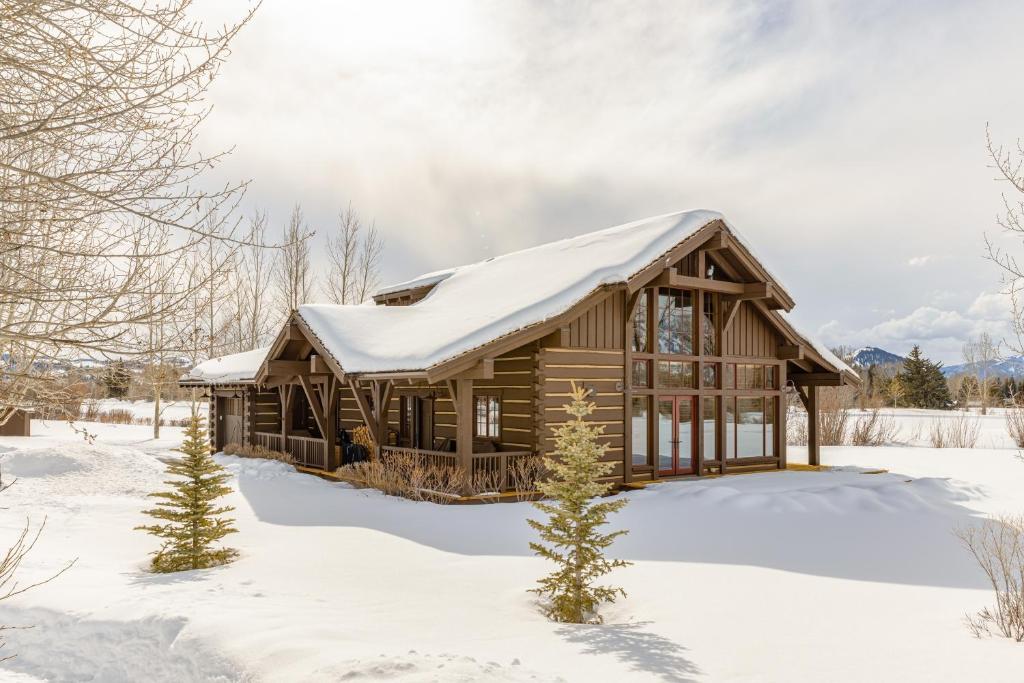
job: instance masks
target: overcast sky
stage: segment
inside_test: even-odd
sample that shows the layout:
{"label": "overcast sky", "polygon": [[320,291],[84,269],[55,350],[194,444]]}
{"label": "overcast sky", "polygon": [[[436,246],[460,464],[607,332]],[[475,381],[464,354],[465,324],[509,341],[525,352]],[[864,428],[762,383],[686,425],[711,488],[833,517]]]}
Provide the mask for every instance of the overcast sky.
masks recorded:
{"label": "overcast sky", "polygon": [[1001,142],[1024,135],[1024,96],[1017,43],[1024,20],[1024,3],[972,1],[742,2],[340,2],[265,0],[210,93],[214,109],[202,136],[209,149],[236,148],[218,175],[252,179],[246,206],[266,208],[276,229],[284,225],[291,205],[300,201],[321,241],[348,202],[380,228],[387,241],[384,280],[393,280],[652,215],[688,208],[720,209],[744,234],[797,300],[796,320],[831,344],[877,345],[902,354],[916,341],[933,357],[956,362],[963,339],[985,329],[1003,336],[1009,309],[999,292],[999,272],[983,259],[985,232],[994,233],[1001,191],[984,151],[986,121]]}

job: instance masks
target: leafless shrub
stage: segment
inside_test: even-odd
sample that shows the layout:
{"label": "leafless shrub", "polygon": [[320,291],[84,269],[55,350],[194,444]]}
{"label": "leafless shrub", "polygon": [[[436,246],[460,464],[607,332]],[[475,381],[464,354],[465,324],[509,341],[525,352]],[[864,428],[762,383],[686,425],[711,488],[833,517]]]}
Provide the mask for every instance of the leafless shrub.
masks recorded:
{"label": "leafless shrub", "polygon": [[224,446],[223,451],[226,455],[235,455],[240,457],[272,460],[279,461],[294,466],[295,462],[291,454],[266,448],[260,445],[243,445],[235,443],[229,443]]}
{"label": "leafless shrub", "polygon": [[471,484],[470,489],[482,502],[496,502],[500,500],[500,494],[502,491],[502,473],[496,468],[484,468],[474,472],[471,478]]}
{"label": "leafless shrub", "polygon": [[365,448],[367,452],[372,454],[376,452],[376,446],[370,431],[366,425],[359,425],[353,429],[351,434],[352,442]]}
{"label": "leafless shrub", "polygon": [[933,448],[974,448],[980,435],[980,421],[966,413],[957,413],[954,417],[936,419],[932,421],[929,427],[929,442]]}
{"label": "leafless shrub", "polygon": [[988,578],[995,593],[996,601],[993,608],[985,607],[975,615],[967,615],[965,621],[969,629],[977,638],[991,633],[991,627],[995,626],[1001,635],[1019,642],[1024,641],[1024,519],[1020,516],[1001,516],[987,520],[979,525],[959,527],[955,530],[956,535],[975,558]]}
{"label": "leafless shrub", "polygon": [[[50,577],[28,585],[22,585],[18,583],[16,575],[22,563],[32,550],[40,537],[46,525],[46,518],[32,534],[30,520],[26,519],[24,526],[12,545],[7,549],[0,561],[0,602],[16,596],[55,579],[73,566],[77,560],[70,561],[65,566]],[[5,484],[0,481],[0,493],[4,492],[17,481],[16,479]],[[7,625],[0,625],[0,633],[19,627]],[[11,655],[6,657],[0,658],[0,662],[10,659],[15,655]],[[4,637],[0,635],[0,648],[4,646]]]}
{"label": "leafless shrub", "polygon": [[516,495],[516,500],[521,502],[532,498],[537,490],[537,483],[544,475],[543,458],[531,456],[522,456],[510,459],[509,470],[510,484]]}
{"label": "leafless shrub", "polygon": [[923,424],[919,421],[915,421],[913,425],[910,429],[905,440],[906,443],[917,443],[921,441],[923,436]]}
{"label": "leafless shrub", "polygon": [[[495,502],[501,499],[503,477],[498,467],[481,467],[470,476],[459,466],[444,464],[410,453],[393,454],[343,466],[335,472],[339,478],[356,486],[374,488],[387,494],[411,499],[444,504],[453,502],[468,494],[478,496],[483,502]],[[535,494],[537,482],[544,470],[539,457],[518,457],[510,459],[506,483],[515,490],[517,500],[528,500]]]}
{"label": "leafless shrub", "polygon": [[825,446],[842,445],[847,442],[850,417],[850,409],[853,399],[853,393],[846,387],[839,388],[819,388],[818,404],[819,414],[819,432],[820,444]]}
{"label": "leafless shrub", "polygon": [[787,444],[791,445],[804,446],[808,445],[808,436],[807,413],[796,406],[791,404],[787,407],[786,428],[786,434]]}
{"label": "leafless shrub", "polygon": [[1013,404],[1005,411],[1005,419],[1008,432],[1012,439],[1019,448],[1024,448],[1024,406],[1014,399]]}
{"label": "leafless shrub", "polygon": [[360,487],[375,488],[389,495],[438,503],[449,503],[459,498],[466,488],[466,476],[461,468],[435,464],[411,454],[399,454],[382,459],[375,459],[354,463],[340,467],[336,472],[339,478]]}
{"label": "leafless shrub", "polygon": [[891,415],[884,414],[876,407],[857,417],[854,421],[849,436],[850,444],[856,446],[880,446],[891,443],[895,440],[897,432],[895,421]]}

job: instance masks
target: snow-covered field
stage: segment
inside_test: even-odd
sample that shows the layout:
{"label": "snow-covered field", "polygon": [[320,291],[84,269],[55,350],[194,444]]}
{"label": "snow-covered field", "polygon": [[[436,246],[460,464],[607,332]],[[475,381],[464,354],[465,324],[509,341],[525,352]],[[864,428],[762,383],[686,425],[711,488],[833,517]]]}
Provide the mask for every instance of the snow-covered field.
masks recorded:
{"label": "snow-covered field", "polygon": [[[149,400],[131,400],[106,398],[88,401],[102,412],[109,412],[113,410],[126,410],[132,413],[133,417],[137,419],[152,419],[154,414],[154,402]],[[165,422],[186,419],[191,416],[192,403],[187,401],[164,402],[161,406],[161,417]],[[196,405],[199,412],[205,416],[208,409],[208,403],[204,400],[199,400]]]}
{"label": "snow-covered field", "polygon": [[[181,437],[179,428],[164,428],[165,439],[155,443],[144,426],[88,425],[99,437],[89,446],[63,425],[34,423],[32,438],[0,437],[3,478],[19,477],[0,501],[0,544],[9,545],[27,515],[48,527],[22,569],[22,582],[46,577],[75,557],[78,563],[56,580],[0,605],[0,623],[35,627],[9,632],[0,678],[9,680],[183,681],[312,680],[471,681],[1020,681],[1024,647],[999,638],[977,640],[961,625],[962,616],[992,602],[982,576],[950,531],[989,512],[1024,511],[1024,469],[996,417],[986,418],[979,450],[945,450],[917,447],[823,449],[824,462],[842,468],[827,472],[778,472],[663,484],[627,494],[630,504],[616,521],[631,530],[612,550],[636,564],[613,575],[630,597],[604,610],[604,627],[550,624],[537,612],[526,590],[548,567],[527,550],[529,504],[447,507],[395,499],[297,473],[279,463],[219,457],[235,476],[232,499],[240,532],[229,539],[243,556],[230,566],[202,572],[156,577],[143,569],[156,540],[131,528],[143,520],[144,494],[160,487],[164,458]],[[899,411],[900,425],[934,419],[935,413]],[[800,449],[791,448],[791,461],[801,461]]]}

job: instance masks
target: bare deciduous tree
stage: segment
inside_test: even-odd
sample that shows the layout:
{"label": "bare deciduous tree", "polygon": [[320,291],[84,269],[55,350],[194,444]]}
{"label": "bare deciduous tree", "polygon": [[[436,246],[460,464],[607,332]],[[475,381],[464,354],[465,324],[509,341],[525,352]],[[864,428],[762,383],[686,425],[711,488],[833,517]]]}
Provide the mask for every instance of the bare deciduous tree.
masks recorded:
{"label": "bare deciduous tree", "polygon": [[[269,282],[272,265],[271,254],[266,250],[257,246],[244,246],[241,251],[238,267],[236,271],[234,292],[237,323],[236,346],[235,351],[247,351],[265,344],[269,336],[277,326],[277,320],[271,315]],[[256,212],[250,219],[249,224],[248,240],[256,245],[266,243],[267,213]]]}
{"label": "bare deciduous tree", "polygon": [[202,283],[193,281],[165,291],[159,307],[144,305],[158,277],[151,265],[162,258],[173,268],[202,240],[210,239],[237,247],[241,244],[232,216],[245,188],[242,182],[204,191],[200,180],[224,155],[205,156],[195,149],[197,130],[209,112],[202,99],[228,53],[231,41],[256,10],[218,31],[210,32],[190,17],[191,0],[160,0],[144,3],[119,3],[102,0],[64,0],[57,2],[15,0],[0,4],[0,344],[5,362],[0,367],[0,424],[19,407],[51,407],[67,393],[60,375],[51,371],[57,361],[75,353],[104,356],[137,353],[146,322],[184,304]]}
{"label": "bare deciduous tree", "polygon": [[305,220],[301,207],[297,202],[294,208],[284,232],[285,245],[278,251],[274,266],[274,271],[277,288],[276,293],[276,306],[279,314],[282,318],[287,316],[300,305],[309,301],[312,290],[312,280],[309,241],[313,234]]}
{"label": "bare deciduous tree", "polygon": [[972,387],[980,403],[981,415],[987,415],[991,400],[993,391],[996,385],[995,378],[992,374],[992,367],[999,359],[998,346],[987,332],[983,332],[975,339],[968,340],[962,347],[962,354],[966,371],[975,380],[968,386]]}
{"label": "bare deciduous tree", "polygon": [[329,263],[329,273],[324,285],[324,294],[334,304],[358,304],[368,299],[379,283],[380,262],[383,252],[383,240],[373,224],[364,233],[361,220],[350,204],[347,209],[339,214],[337,232],[327,238],[327,248]]}

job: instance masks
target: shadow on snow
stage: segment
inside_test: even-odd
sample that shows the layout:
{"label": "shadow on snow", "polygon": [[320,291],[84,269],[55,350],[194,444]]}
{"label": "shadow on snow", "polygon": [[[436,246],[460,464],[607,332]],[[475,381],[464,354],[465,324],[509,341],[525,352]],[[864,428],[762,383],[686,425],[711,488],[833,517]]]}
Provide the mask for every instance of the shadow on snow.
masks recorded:
{"label": "shadow on snow", "polygon": [[[984,588],[984,578],[952,533],[954,526],[972,523],[978,515],[965,505],[969,492],[946,479],[908,477],[896,474],[870,475],[850,470],[827,472],[778,472],[668,483],[625,494],[631,503],[613,519],[613,526],[631,530],[615,543],[610,554],[629,560],[714,563],[755,566],[837,578],[905,584]],[[527,503],[466,506],[445,506],[408,501],[295,473],[249,476],[244,468],[239,473],[239,489],[261,521],[278,525],[368,528],[447,552],[469,555],[532,555],[527,543],[536,537],[524,520],[539,513]]]}

